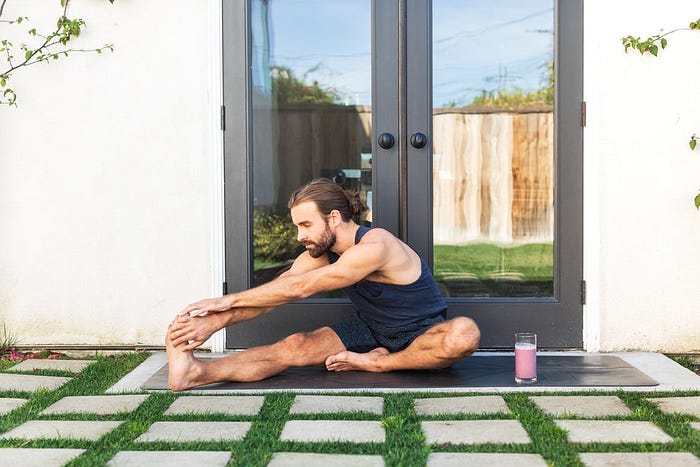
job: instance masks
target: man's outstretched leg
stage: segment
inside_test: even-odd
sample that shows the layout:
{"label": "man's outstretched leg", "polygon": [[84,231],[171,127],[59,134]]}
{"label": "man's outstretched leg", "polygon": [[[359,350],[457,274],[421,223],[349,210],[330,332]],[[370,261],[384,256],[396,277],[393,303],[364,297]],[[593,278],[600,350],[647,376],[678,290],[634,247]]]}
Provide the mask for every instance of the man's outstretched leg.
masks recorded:
{"label": "man's outstretched leg", "polygon": [[436,369],[445,368],[460,360],[468,357],[477,349],[480,338],[480,333],[475,321],[465,317],[459,317],[435,325],[419,336],[407,347],[399,352],[391,353],[381,346],[367,353],[358,353],[345,350],[326,358],[326,366],[329,371],[345,371],[358,370],[376,372],[383,372],[407,369]]}
{"label": "man's outstretched leg", "polygon": [[294,334],[272,345],[251,348],[223,358],[207,359],[197,359],[190,350],[183,350],[184,345],[174,346],[170,338],[166,336],[166,347],[169,369],[169,387],[174,391],[179,391],[202,385],[225,381],[240,382],[258,381],[280,373],[290,367],[316,365],[322,365],[328,356],[342,352],[345,348],[337,334],[327,326],[310,333],[300,333]]}

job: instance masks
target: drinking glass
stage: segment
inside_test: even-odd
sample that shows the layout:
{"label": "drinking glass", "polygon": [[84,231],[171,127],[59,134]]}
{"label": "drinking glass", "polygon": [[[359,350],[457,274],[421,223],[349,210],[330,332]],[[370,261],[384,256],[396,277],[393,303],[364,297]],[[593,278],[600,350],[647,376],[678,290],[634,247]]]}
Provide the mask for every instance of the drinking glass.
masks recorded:
{"label": "drinking glass", "polygon": [[531,384],[537,382],[537,367],[536,360],[537,338],[536,333],[515,333],[515,382],[519,384]]}

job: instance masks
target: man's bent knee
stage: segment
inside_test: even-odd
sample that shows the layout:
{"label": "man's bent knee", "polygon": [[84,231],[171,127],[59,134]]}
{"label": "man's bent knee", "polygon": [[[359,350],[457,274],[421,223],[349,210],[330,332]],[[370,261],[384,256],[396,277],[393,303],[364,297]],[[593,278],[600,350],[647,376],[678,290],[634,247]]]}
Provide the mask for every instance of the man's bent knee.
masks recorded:
{"label": "man's bent knee", "polygon": [[[277,344],[284,347],[284,352],[289,364],[293,366],[300,366],[312,364],[319,364],[324,362],[328,355],[345,349],[341,342],[339,346],[334,340],[329,343],[328,339],[334,339],[340,341],[330,328],[322,328],[310,333],[295,333],[283,339]],[[328,332],[333,333],[333,336],[327,336]]]}
{"label": "man's bent knee", "polygon": [[283,339],[280,343],[285,349],[287,357],[295,363],[301,358],[309,354],[310,348],[310,339],[308,334],[304,333],[295,333]]}
{"label": "man's bent knee", "polygon": [[480,332],[478,327],[472,319],[465,317],[457,317],[449,321],[450,325],[445,336],[444,342],[445,346],[445,350],[447,354],[454,358],[465,358],[471,355],[478,347],[480,339]]}

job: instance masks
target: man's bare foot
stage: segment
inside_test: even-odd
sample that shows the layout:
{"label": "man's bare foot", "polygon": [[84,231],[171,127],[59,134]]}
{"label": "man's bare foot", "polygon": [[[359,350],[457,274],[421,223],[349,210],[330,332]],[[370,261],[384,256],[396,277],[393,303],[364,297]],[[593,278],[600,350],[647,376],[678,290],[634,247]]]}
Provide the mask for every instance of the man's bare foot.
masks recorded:
{"label": "man's bare foot", "polygon": [[384,371],[379,365],[380,358],[390,353],[386,348],[380,347],[366,353],[359,353],[347,351],[343,351],[330,356],[326,360],[326,367],[328,371],[348,371],[357,370],[375,372],[380,372]]}
{"label": "man's bare foot", "polygon": [[168,385],[172,391],[182,391],[201,384],[197,382],[197,376],[201,371],[200,364],[194,356],[192,351],[181,350],[184,346],[175,347],[167,334],[165,342],[168,361]]}

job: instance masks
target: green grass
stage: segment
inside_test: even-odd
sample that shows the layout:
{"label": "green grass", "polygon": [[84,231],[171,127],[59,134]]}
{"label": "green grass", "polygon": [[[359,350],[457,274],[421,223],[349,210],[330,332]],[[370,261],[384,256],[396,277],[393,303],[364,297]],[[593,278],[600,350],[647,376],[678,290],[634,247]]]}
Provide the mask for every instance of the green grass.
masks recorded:
{"label": "green grass", "polygon": [[[540,410],[528,397],[534,393],[500,393],[510,410],[509,414],[474,415],[418,416],[413,409],[413,399],[427,397],[477,396],[472,393],[383,393],[384,409],[381,415],[360,412],[332,414],[298,415],[288,413],[296,395],[288,392],[267,394],[261,412],[255,416],[232,416],[216,414],[165,416],[164,412],[180,394],[166,392],[152,393],[140,407],[131,413],[107,416],[76,414],[41,416],[40,412],[63,397],[79,395],[99,395],[143,361],[147,354],[132,353],[111,357],[99,357],[80,374],[74,376],[70,382],[55,390],[24,393],[13,391],[0,392],[0,397],[20,397],[28,399],[28,403],[0,418],[0,434],[30,420],[41,419],[90,420],[120,420],[123,424],[96,442],[73,440],[0,440],[0,447],[79,448],[87,450],[70,463],[71,467],[105,465],[117,452],[125,450],[224,450],[232,453],[231,466],[265,466],[277,451],[382,455],[387,466],[423,466],[431,452],[491,452],[540,454],[551,466],[580,466],[579,452],[690,452],[700,458],[700,432],[691,428],[689,423],[700,421],[699,417],[663,413],[649,401],[649,397],[686,396],[700,396],[700,391],[665,393],[643,393],[618,391],[565,393],[560,395],[617,395],[631,409],[632,414],[625,417],[605,417],[609,419],[651,421],[675,439],[669,444],[641,443],[618,444],[596,443],[581,445],[569,443],[565,432],[558,428],[553,417]],[[421,422],[429,420],[472,420],[477,419],[517,419],[533,441],[529,444],[427,445],[421,429]],[[286,422],[293,419],[318,419],[373,420],[381,422],[386,434],[385,443],[302,443],[280,441],[280,434]],[[155,421],[251,421],[251,427],[244,439],[236,442],[136,443],[136,438],[147,430]],[[65,375],[60,372],[49,372],[56,375]],[[358,392],[345,394],[364,395]]]}
{"label": "green grass", "polygon": [[464,245],[434,245],[434,275],[439,281],[451,275],[470,274],[481,280],[491,279],[501,273],[520,273],[523,280],[534,281],[551,281],[553,277],[553,244],[529,244],[513,247],[500,247],[496,245],[475,243]]}

